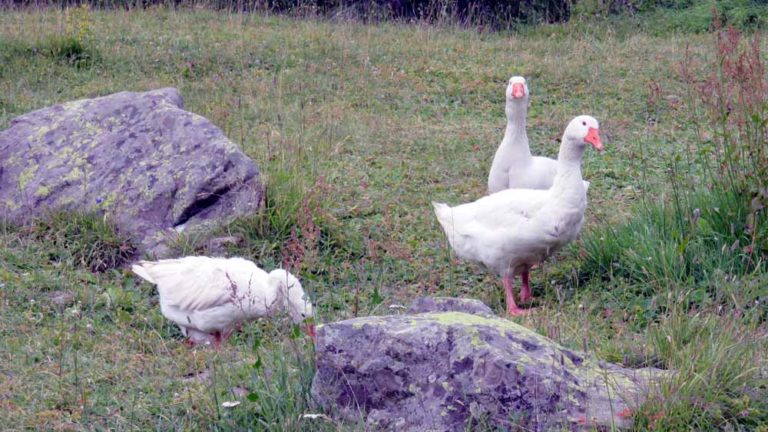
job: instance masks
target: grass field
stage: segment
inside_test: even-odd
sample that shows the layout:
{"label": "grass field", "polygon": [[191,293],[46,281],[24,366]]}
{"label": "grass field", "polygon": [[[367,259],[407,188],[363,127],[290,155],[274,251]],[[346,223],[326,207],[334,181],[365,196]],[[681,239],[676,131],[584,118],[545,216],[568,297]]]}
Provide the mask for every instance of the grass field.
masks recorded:
{"label": "grass field", "polygon": [[[627,23],[618,26],[582,23],[525,28],[516,34],[483,32],[449,25],[361,24],[159,8],[140,11],[4,11],[0,16],[0,128],[6,128],[13,117],[51,104],[125,90],[140,91],[167,86],[179,88],[187,109],[209,118],[259,163],[268,186],[267,210],[221,230],[246,239],[226,254],[247,256],[266,268],[290,263],[315,301],[320,323],[371,314],[385,314],[423,294],[477,297],[501,313],[504,301],[499,281],[479,268],[451,258],[429,201],[466,202],[485,194],[487,170],[504,129],[503,90],[510,75],[526,75],[530,86],[529,135],[534,153],[555,157],[564,125],[576,114],[591,114],[600,121],[606,153],[586,152],[582,171],[590,182],[588,214],[581,239],[531,274],[538,311],[518,321],[562,343],[624,365],[669,367],[679,372],[636,415],[637,430],[768,430],[768,285],[764,242],[745,252],[715,235],[692,234],[680,248],[679,232],[664,225],[670,216],[688,225],[691,206],[699,206],[710,228],[719,214],[737,238],[741,201],[727,194],[711,195],[709,171],[684,156],[696,153],[706,133],[695,120],[692,91],[677,72],[687,49],[693,61],[706,62],[713,56],[714,35],[649,35]],[[286,318],[249,324],[220,351],[187,349],[177,330],[160,315],[155,291],[123,269],[89,272],[89,258],[102,252],[88,238],[111,235],[102,221],[67,217],[29,227],[0,226],[0,430],[160,429],[359,430],[362,426],[300,417],[315,411],[308,394],[313,372],[311,343],[295,334]],[[178,254],[209,253],[203,238],[179,238]],[[222,408],[222,401],[242,401],[236,408]]]}

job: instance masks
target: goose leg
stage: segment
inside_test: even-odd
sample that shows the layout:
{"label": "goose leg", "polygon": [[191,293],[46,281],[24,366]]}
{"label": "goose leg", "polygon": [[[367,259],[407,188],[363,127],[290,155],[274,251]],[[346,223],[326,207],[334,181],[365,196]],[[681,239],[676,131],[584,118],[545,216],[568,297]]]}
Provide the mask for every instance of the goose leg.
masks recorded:
{"label": "goose leg", "polygon": [[237,323],[236,328],[232,328],[226,329],[220,333],[220,341],[223,342],[227,341],[229,338],[234,332],[237,327],[238,331],[240,327]]}
{"label": "goose leg", "polygon": [[503,276],[502,281],[505,290],[506,304],[506,310],[508,315],[515,316],[519,316],[524,315],[528,313],[528,311],[519,308],[516,304],[514,298],[513,291],[514,287],[513,280],[514,276],[512,274]]}
{"label": "goose leg", "polygon": [[212,343],[215,348],[218,349],[221,347],[222,339],[222,335],[221,333],[217,331],[218,332],[213,333],[213,341]]}
{"label": "goose leg", "polygon": [[529,272],[530,271],[526,270],[521,273],[522,286],[520,294],[520,298],[521,302],[529,302],[532,298],[531,290],[529,284]]}

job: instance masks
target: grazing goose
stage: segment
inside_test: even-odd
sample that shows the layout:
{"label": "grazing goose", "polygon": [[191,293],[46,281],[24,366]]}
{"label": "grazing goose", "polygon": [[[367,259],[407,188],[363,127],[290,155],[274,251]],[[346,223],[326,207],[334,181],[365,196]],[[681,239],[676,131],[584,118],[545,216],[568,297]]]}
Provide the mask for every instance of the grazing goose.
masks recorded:
{"label": "grazing goose", "polygon": [[573,119],[566,128],[560,147],[557,171],[553,186],[547,190],[521,189],[509,189],[489,195],[473,202],[451,208],[444,203],[433,203],[437,218],[445,233],[452,248],[458,257],[479,262],[502,277],[508,314],[517,316],[527,312],[516,305],[513,295],[513,276],[520,273],[522,281],[521,297],[524,301],[531,298],[528,276],[530,267],[543,261],[562,246],[575,239],[581,228],[586,204],[586,191],[581,174],[581,160],[587,142],[602,152],[598,121],[589,116],[580,116]]}
{"label": "grazing goose", "polygon": [[[513,76],[509,81],[506,90],[506,103],[505,110],[507,121],[504,137],[495,154],[489,174],[488,183],[488,190],[490,194],[511,188],[526,189],[547,189],[552,186],[557,170],[557,161],[546,157],[532,156],[529,145],[526,129],[527,110],[529,101],[529,91],[524,78],[520,76]],[[585,187],[589,187],[589,182],[584,181]]]}
{"label": "grazing goose", "polygon": [[[164,316],[178,325],[191,344],[211,342],[217,347],[230,336],[234,329],[242,322],[268,315],[279,309],[286,309],[294,323],[300,323],[313,316],[313,309],[304,292],[298,279],[281,268],[268,273],[248,260],[240,258],[214,258],[199,256],[189,256],[184,258],[155,261],[141,261],[131,267],[133,272],[150,283],[156,284],[159,293],[161,310]],[[314,326],[306,323],[305,330],[311,337],[315,337]]]}

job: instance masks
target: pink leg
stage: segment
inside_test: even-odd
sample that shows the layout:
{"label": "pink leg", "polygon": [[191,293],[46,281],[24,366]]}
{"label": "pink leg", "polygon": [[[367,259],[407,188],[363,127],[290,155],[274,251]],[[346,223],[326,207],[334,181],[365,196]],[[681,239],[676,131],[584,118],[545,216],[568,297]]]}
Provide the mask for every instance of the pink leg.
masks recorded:
{"label": "pink leg", "polygon": [[516,304],[514,299],[513,290],[513,275],[507,275],[502,278],[502,282],[505,290],[506,304],[507,315],[508,314],[512,316],[519,316],[527,314],[528,311],[519,308]]}
{"label": "pink leg", "polygon": [[[220,333],[220,338],[221,342],[225,342],[231,337],[235,330],[235,328],[229,328]],[[239,331],[239,324],[237,328]]]}
{"label": "pink leg", "polygon": [[529,302],[532,298],[531,290],[529,284],[529,273],[527,269],[521,273],[522,285],[520,296],[521,302]]}
{"label": "pink leg", "polygon": [[214,338],[213,339],[213,346],[217,349],[219,349],[221,346],[222,340],[222,336],[220,332],[216,332],[214,333],[213,334]]}

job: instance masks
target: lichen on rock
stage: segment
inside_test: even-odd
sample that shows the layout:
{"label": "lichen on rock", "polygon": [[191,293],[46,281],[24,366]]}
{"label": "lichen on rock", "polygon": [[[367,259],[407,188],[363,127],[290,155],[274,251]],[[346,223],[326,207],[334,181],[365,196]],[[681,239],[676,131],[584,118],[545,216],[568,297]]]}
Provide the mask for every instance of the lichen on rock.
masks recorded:
{"label": "lichen on rock", "polygon": [[102,97],[68,102],[32,112],[13,119],[9,128],[0,133],[0,160],[4,161],[0,171],[0,217],[20,225],[49,211],[70,210],[85,212],[103,212],[114,219],[121,231],[133,237],[141,251],[162,255],[166,242],[174,237],[180,226],[187,230],[206,230],[237,217],[258,211],[262,201],[262,188],[258,166],[250,159],[214,125],[202,116],[183,110],[182,98],[176,89],[165,88],[142,93],[122,92]]}
{"label": "lichen on rock", "polygon": [[629,427],[631,419],[617,415],[639,405],[648,394],[650,383],[665,373],[656,369],[633,370],[602,362],[589,355],[569,350],[525,327],[499,317],[452,311],[427,312],[417,314],[367,317],[326,324],[319,328],[316,349],[317,372],[312,385],[313,398],[338,417],[348,419],[365,418],[368,429],[415,431],[432,430],[459,431],[470,425],[490,425],[505,429],[517,424],[526,430],[585,429],[596,427]]}

